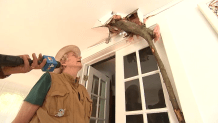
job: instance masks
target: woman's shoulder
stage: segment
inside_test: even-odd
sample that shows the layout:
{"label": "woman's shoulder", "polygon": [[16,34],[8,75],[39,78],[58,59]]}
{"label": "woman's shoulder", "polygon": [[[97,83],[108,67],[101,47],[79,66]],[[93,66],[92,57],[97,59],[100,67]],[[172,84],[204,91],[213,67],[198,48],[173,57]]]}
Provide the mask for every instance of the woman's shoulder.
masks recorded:
{"label": "woman's shoulder", "polygon": [[82,91],[85,97],[87,97],[90,101],[91,99],[87,90],[84,85],[80,84],[79,83],[79,87]]}
{"label": "woman's shoulder", "polygon": [[62,75],[57,73],[51,72],[47,72],[51,77],[52,78],[56,77],[54,78],[60,78],[61,76]]}

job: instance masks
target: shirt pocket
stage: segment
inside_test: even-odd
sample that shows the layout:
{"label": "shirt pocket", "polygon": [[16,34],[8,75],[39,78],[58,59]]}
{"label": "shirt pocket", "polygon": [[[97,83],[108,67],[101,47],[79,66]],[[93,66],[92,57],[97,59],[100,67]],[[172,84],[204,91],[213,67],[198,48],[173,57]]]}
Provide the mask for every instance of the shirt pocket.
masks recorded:
{"label": "shirt pocket", "polygon": [[88,118],[90,118],[92,113],[92,104],[93,102],[90,97],[86,97],[86,113]]}
{"label": "shirt pocket", "polygon": [[69,114],[69,92],[62,92],[58,91],[54,91],[48,96],[47,103],[47,107],[46,105],[49,115],[57,117],[61,117],[68,116]]}

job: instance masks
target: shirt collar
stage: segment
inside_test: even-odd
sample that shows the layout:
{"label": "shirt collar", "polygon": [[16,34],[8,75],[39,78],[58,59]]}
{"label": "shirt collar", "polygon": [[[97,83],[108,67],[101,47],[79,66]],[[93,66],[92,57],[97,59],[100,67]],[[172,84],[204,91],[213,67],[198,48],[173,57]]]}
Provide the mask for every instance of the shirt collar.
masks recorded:
{"label": "shirt collar", "polygon": [[61,74],[65,79],[68,83],[69,81],[69,84],[76,88],[78,88],[79,84],[80,77],[76,77],[76,79],[74,79],[74,77],[69,74],[65,73],[61,73]]}

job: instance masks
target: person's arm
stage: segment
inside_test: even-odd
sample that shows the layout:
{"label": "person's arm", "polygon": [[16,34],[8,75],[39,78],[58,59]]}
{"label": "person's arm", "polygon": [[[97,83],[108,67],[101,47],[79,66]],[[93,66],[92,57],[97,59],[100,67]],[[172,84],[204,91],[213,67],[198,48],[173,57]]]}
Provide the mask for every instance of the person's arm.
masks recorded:
{"label": "person's arm", "polygon": [[39,65],[38,66],[38,61],[42,59],[42,55],[40,53],[38,59],[35,54],[35,53],[32,54],[33,59],[33,63],[32,63],[30,67],[29,65],[29,60],[28,62],[29,57],[28,55],[24,55],[20,56],[22,57],[24,61],[24,65],[15,67],[1,67],[0,70],[0,79],[6,78],[8,76],[12,74],[21,73],[26,73],[32,70],[33,69],[39,69],[43,68],[43,67],[46,63],[46,59],[44,59],[42,63]]}
{"label": "person's arm", "polygon": [[8,76],[10,75],[5,75],[3,71],[3,67],[0,66],[0,79],[3,79],[7,77]]}
{"label": "person's arm", "polygon": [[24,101],[21,108],[16,117],[12,123],[26,123],[30,121],[40,106],[42,106],[45,98],[50,88],[51,84],[51,77],[49,73],[47,72],[41,76],[41,77],[31,90],[27,96],[24,100]]}
{"label": "person's arm", "polygon": [[29,123],[29,122],[32,118],[40,106],[39,105],[35,105],[28,102],[24,101],[21,107],[21,108],[18,113],[14,120],[13,119],[12,123]]}

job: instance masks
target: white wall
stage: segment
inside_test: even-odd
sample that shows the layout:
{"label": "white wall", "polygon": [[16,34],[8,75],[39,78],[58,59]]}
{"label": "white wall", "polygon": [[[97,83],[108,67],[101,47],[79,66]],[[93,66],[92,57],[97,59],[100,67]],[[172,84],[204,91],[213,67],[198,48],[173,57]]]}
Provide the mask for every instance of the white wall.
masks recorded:
{"label": "white wall", "polygon": [[30,89],[26,86],[12,81],[9,81],[5,79],[0,81],[0,123],[11,123],[14,118],[16,117],[17,113],[19,110],[23,101],[27,95]]}
{"label": "white wall", "polygon": [[[218,111],[218,99],[216,94],[218,93],[218,78],[217,74],[218,66],[218,56],[217,58],[218,50],[218,36],[210,25],[201,13],[197,7],[197,4],[201,2],[201,0],[185,0],[180,3],[160,14],[149,19],[148,22],[153,20],[161,22],[162,20],[166,21],[167,25],[160,25],[162,33],[170,35],[169,37],[162,37],[170,40],[164,40],[164,44],[170,64],[175,83],[181,104],[182,109],[187,123],[198,123],[202,122],[207,123],[218,123],[218,116],[217,118]],[[41,44],[34,43],[32,44],[33,41],[37,41],[42,39],[46,40],[48,38],[43,38],[44,34],[39,36],[40,38],[34,38],[38,36],[33,36],[26,34],[29,36],[22,35],[18,35],[24,30],[22,25],[15,25],[20,27],[21,30],[14,30],[14,23],[10,26],[6,25],[2,25],[3,29],[1,31],[2,43],[6,43],[0,46],[2,53],[6,53],[16,55],[25,53],[26,50],[29,53],[35,52],[38,54],[42,50],[44,54],[54,55],[58,51],[53,49],[60,49],[64,45],[60,41],[56,46],[56,48],[50,48],[50,50],[44,50],[49,44],[47,44],[43,47],[41,47]],[[23,75],[14,75],[7,79],[14,82],[18,80],[23,80],[19,82],[23,84],[23,81],[29,86],[33,86],[38,79],[42,72],[31,71],[30,73]],[[65,37],[69,37],[68,33],[67,33],[61,37],[52,35],[57,33],[49,33],[48,37],[50,36],[49,40],[56,41]],[[12,16],[14,13],[9,14],[2,11],[1,15],[8,14],[2,17],[8,16],[9,17],[17,18],[17,16]],[[26,77],[32,73],[36,73],[38,76],[30,76],[27,79]],[[25,24],[18,18],[17,22],[22,22],[19,24]],[[26,46],[26,44],[28,49],[24,48],[19,48],[22,46]],[[170,29],[168,30],[164,30],[164,26]],[[16,78],[18,77],[22,78],[22,76],[25,80]],[[5,22],[4,18],[1,22]],[[35,47],[39,48],[37,51]],[[70,41],[72,39],[66,39]],[[8,47],[5,47],[7,43]],[[0,8],[4,8],[3,6]],[[40,33],[36,33],[37,35]],[[6,42],[10,42],[10,44]]]}
{"label": "white wall", "polygon": [[[181,105],[184,116],[187,123],[218,123],[218,100],[217,96],[218,90],[218,76],[217,72],[218,68],[218,36],[197,7],[197,4],[201,2],[201,0],[183,0],[182,2],[159,14],[149,19],[146,24],[150,26],[156,22],[160,25],[161,31],[162,36],[164,41],[164,44],[172,72],[174,78],[175,84],[177,90]],[[102,49],[106,47],[102,45]],[[83,53],[87,55],[84,51]]]}
{"label": "white wall", "polygon": [[[166,49],[167,54],[170,64],[174,78],[180,101],[185,118],[187,123],[198,123],[202,122],[207,123],[218,123],[218,100],[217,96],[218,90],[217,88],[218,84],[218,78],[217,74],[218,64],[218,36],[197,7],[197,4],[201,2],[200,0],[185,0],[180,3],[160,14],[148,21],[149,24],[151,21],[158,20],[160,23],[161,33],[165,35],[164,45]],[[162,21],[166,21],[165,25],[163,25]],[[170,30],[164,30],[166,26]]]}

